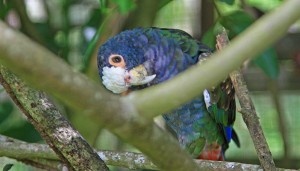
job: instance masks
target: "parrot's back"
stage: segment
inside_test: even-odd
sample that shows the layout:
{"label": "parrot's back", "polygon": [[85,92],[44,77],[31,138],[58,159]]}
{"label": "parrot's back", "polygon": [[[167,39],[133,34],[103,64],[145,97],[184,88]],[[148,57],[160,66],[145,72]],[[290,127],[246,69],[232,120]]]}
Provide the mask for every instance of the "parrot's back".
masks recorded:
{"label": "parrot's back", "polygon": [[187,33],[181,30],[173,29],[151,28],[141,28],[143,33],[143,37],[147,37],[147,45],[143,46],[145,54],[145,58],[150,61],[150,65],[153,65],[152,69],[154,74],[156,74],[156,79],[150,83],[151,85],[159,83],[172,78],[181,72],[185,70],[198,62],[200,58],[204,58],[211,54],[211,49],[206,46],[200,42],[194,39]]}
{"label": "parrot's back", "polygon": [[[202,95],[176,109],[171,112],[164,114],[163,117],[168,125],[176,134],[181,146],[189,152],[193,157],[212,160],[224,160],[224,151],[228,148],[228,144],[232,138],[239,144],[237,137],[232,128],[235,118],[236,113],[234,95],[234,90],[230,78],[228,78],[215,87],[206,89]],[[169,79],[186,69],[195,64],[205,60],[212,52],[211,49],[200,42],[192,38],[190,35],[183,31],[174,29],[157,29],[155,28],[144,31],[154,35],[156,31],[158,35],[164,37],[154,42],[164,43],[163,38],[167,40],[172,41],[177,45],[172,48],[171,43],[167,41],[165,51],[168,51],[159,56],[159,59],[162,60],[161,56],[164,56],[174,60],[167,65],[158,69],[167,76],[163,77]]]}

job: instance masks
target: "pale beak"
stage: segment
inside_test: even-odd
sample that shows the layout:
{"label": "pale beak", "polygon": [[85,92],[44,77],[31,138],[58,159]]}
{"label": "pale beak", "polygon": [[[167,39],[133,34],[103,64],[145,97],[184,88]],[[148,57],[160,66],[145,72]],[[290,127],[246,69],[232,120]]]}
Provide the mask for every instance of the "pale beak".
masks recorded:
{"label": "pale beak", "polygon": [[156,76],[155,74],[153,75],[148,76],[147,70],[143,64],[142,64],[138,66],[133,68],[134,69],[129,70],[126,75],[125,82],[130,85],[143,85],[148,83],[152,81]]}

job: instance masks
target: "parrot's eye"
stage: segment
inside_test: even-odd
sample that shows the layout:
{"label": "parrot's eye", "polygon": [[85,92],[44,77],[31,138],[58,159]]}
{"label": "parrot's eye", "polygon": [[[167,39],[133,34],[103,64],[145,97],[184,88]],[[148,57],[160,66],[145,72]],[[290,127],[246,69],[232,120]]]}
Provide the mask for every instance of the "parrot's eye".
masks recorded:
{"label": "parrot's eye", "polygon": [[116,63],[120,63],[122,60],[123,59],[119,56],[116,56],[112,57],[112,62]]}
{"label": "parrot's eye", "polygon": [[125,67],[125,62],[122,56],[118,55],[111,55],[109,58],[109,63],[114,66],[119,67]]}

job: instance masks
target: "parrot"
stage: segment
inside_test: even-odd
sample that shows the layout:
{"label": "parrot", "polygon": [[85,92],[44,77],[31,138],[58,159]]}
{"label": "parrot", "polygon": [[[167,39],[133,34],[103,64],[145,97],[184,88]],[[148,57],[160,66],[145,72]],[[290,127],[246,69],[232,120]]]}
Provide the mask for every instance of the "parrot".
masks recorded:
{"label": "parrot", "polygon": [[[104,87],[113,93],[127,96],[130,92],[139,90],[162,83],[175,77],[190,67],[204,63],[213,52],[209,47],[194,38],[189,34],[184,31],[178,29],[149,27],[146,28],[141,27],[128,30],[126,30],[109,39],[99,47],[97,57],[98,71]],[[230,140],[233,140],[239,148],[240,144],[237,135],[233,128],[236,115],[235,92],[233,85],[229,77],[214,87],[206,89],[192,100],[169,112],[162,114],[166,124],[178,140],[181,147],[191,155],[194,159],[217,160],[224,160],[224,153],[228,149]]]}

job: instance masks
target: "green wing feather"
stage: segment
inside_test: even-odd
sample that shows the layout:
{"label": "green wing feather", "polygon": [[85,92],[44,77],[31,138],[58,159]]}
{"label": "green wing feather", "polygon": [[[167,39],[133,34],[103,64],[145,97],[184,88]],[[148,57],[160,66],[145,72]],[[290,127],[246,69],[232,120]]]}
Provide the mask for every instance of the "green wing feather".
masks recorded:
{"label": "green wing feather", "polygon": [[230,78],[227,78],[217,86],[212,88],[208,90],[210,95],[210,102],[211,106],[207,108],[209,112],[219,126],[223,133],[227,142],[229,143],[230,139],[233,139],[237,146],[240,146],[240,144],[236,134],[232,127],[236,117],[235,91],[232,82]]}
{"label": "green wing feather", "polygon": [[193,37],[184,31],[176,29],[162,28],[151,27],[154,29],[160,30],[160,33],[164,36],[169,37],[177,41],[179,44],[183,52],[184,52],[190,55],[191,56],[196,56],[200,53],[209,53],[212,51],[209,48],[193,38]]}

